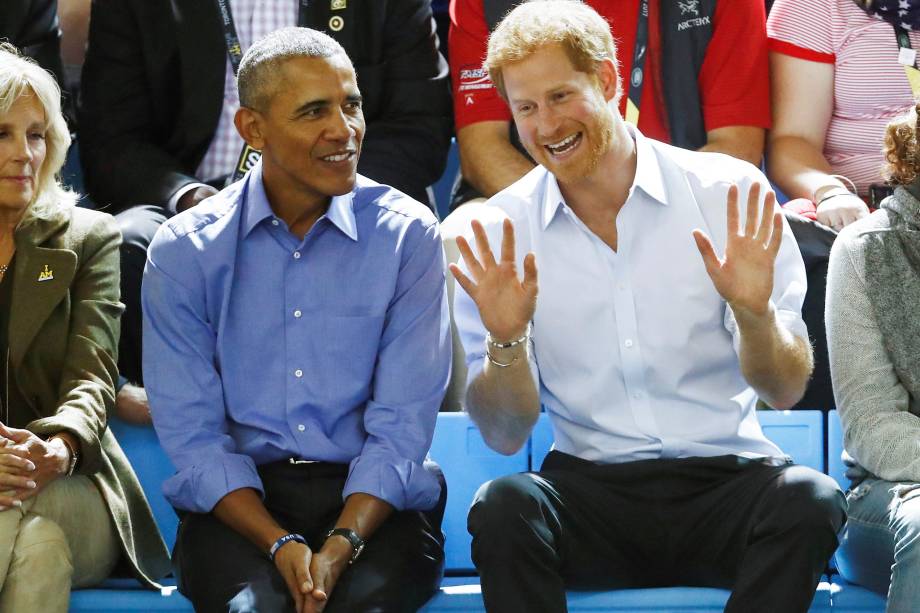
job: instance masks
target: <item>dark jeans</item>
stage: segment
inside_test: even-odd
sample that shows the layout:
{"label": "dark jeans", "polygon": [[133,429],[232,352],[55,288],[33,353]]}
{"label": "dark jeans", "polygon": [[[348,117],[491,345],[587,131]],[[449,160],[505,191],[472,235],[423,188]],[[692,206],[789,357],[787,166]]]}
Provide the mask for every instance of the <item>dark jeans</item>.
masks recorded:
{"label": "dark jeans", "polygon": [[725,610],[730,613],[791,613],[807,611],[827,561],[837,547],[837,533],[845,520],[845,497],[831,478],[806,467],[791,465],[775,466],[734,456],[640,461],[620,464],[595,464],[553,450],[547,457],[540,472],[507,476],[485,484],[476,495],[467,521],[473,538],[472,557],[480,573],[487,611],[502,613],[518,611],[533,613],[566,611],[565,589],[639,588],[682,585],[728,588],[734,590]]}
{"label": "dark jeans", "polygon": [[[437,591],[443,571],[443,538],[440,528],[446,500],[446,488],[439,468],[433,463],[426,463],[425,469],[437,474],[442,484],[441,498],[435,508],[426,512],[410,511],[396,512],[370,537],[360,558],[342,574],[335,586],[325,612],[330,613],[383,613],[416,611]],[[280,574],[264,552],[211,514],[186,514],[180,524],[173,560],[181,592],[191,600],[197,612],[269,613],[294,612],[294,602]],[[277,522],[286,529],[304,535],[313,551],[319,551],[325,533],[332,528],[343,507],[341,496],[347,474],[347,465],[320,463],[291,465],[286,461],[258,467],[265,493],[264,503]]]}
{"label": "dark jeans", "polygon": [[121,249],[121,300],[126,307],[121,319],[121,333],[119,347],[119,372],[129,381],[142,384],[142,328],[141,285],[148,248],[157,230],[168,218],[166,210],[161,207],[150,205],[143,205],[133,207],[115,216],[123,237]]}

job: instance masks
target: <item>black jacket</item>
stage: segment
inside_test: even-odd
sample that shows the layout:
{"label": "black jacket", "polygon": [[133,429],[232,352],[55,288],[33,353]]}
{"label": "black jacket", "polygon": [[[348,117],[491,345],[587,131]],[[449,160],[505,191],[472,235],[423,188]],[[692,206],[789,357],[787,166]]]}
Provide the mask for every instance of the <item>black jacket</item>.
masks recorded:
{"label": "black jacket", "polygon": [[[93,0],[88,49],[82,77],[79,139],[86,186],[91,199],[115,212],[136,204],[164,205],[181,186],[199,180],[194,174],[214,135],[222,105],[227,54],[217,4],[212,0]],[[451,132],[450,96],[447,65],[438,53],[429,0],[349,0],[345,9],[334,12],[346,23],[340,32],[329,31],[330,7],[328,2],[311,2],[306,25],[331,35],[341,43],[355,65],[367,126],[358,172],[375,180],[393,186],[427,204],[426,187],[436,181],[444,170]]]}

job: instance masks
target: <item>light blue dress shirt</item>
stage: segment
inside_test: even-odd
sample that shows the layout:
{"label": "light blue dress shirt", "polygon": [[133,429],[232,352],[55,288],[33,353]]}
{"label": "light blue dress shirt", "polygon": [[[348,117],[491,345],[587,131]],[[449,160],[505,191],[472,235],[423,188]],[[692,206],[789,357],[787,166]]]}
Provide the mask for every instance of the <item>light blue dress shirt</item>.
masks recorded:
{"label": "light blue dress shirt", "polygon": [[[565,202],[554,176],[540,165],[487,203],[502,214],[490,215],[486,228],[492,248],[498,254],[503,217],[508,216],[514,223],[519,271],[527,251],[535,253],[539,287],[529,353],[542,401],[551,419],[556,449],[591,461],[611,463],[660,458],[704,457],[731,454],[753,457],[784,457],[783,452],[763,435],[755,413],[756,394],[741,373],[738,355],[740,336],[731,310],[713,286],[691,232],[698,227],[706,232],[723,255],[727,237],[726,196],[732,181],[740,185],[742,220],[749,186],[756,181],[767,187],[767,179],[752,165],[724,155],[686,151],[648,139],[631,127],[637,150],[636,178],[616,219],[618,247],[614,252],[580,220]],[[779,321],[790,333],[807,340],[808,334],[800,312],[806,288],[805,269],[794,238],[784,220],[782,243],[775,263],[772,301]],[[458,285],[453,312],[467,357],[469,381],[482,371],[486,336],[475,304]]]}
{"label": "light blue dress shirt", "polygon": [[436,479],[421,467],[431,443],[437,414],[450,371],[450,337],[442,252],[437,221],[427,208],[397,191],[360,176],[352,193],[337,197],[301,241],[271,211],[258,165],[241,181],[163,225],[150,246],[143,287],[145,383],[158,436],[178,472],[164,483],[164,495],[178,508],[208,513],[225,494],[244,487],[262,491],[256,465],[292,458],[350,464],[342,499],[357,491],[377,496],[399,509],[429,509],[441,493]]}

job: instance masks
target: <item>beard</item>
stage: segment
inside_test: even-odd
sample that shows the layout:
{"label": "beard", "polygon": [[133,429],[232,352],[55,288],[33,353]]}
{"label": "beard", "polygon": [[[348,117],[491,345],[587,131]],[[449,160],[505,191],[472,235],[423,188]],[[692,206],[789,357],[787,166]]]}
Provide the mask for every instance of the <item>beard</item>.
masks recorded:
{"label": "beard", "polygon": [[596,171],[602,159],[610,150],[614,134],[614,119],[605,107],[593,116],[593,123],[585,125],[582,131],[582,142],[579,147],[586,147],[587,151],[579,151],[574,159],[561,162],[556,162],[550,153],[543,147],[539,145],[539,155],[533,157],[550,171],[560,183],[572,183],[591,177]]}

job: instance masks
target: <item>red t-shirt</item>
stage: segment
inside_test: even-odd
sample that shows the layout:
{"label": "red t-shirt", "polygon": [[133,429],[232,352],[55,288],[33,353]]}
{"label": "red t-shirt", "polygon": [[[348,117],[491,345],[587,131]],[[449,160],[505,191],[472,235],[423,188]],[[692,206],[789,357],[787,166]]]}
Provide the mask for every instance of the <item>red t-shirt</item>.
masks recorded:
{"label": "red t-shirt", "polygon": [[[722,0],[717,3],[713,23],[713,33],[698,79],[706,131],[727,126],[743,126],[770,127],[769,81],[765,9],[763,0]],[[486,53],[489,32],[483,9],[483,0],[451,0],[449,45],[456,128],[487,120],[511,120],[510,111],[493,86],[482,66]],[[651,0],[649,10],[649,50],[646,62],[646,74],[653,76],[644,81],[638,127],[646,136],[668,142],[667,118],[660,73],[661,38],[658,9],[659,0]],[[624,92],[620,104],[620,113],[624,115],[629,83],[622,77],[631,73],[639,6],[639,0],[585,0],[588,4],[602,15],[610,25],[617,45],[617,55]]]}

